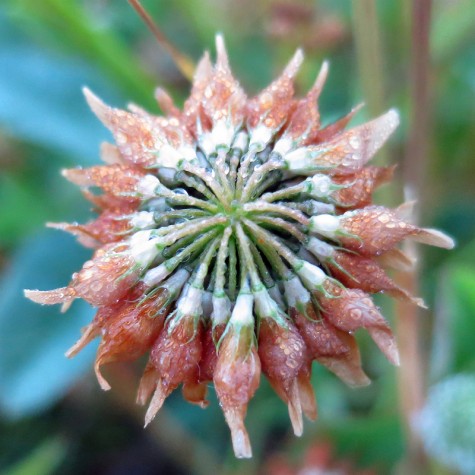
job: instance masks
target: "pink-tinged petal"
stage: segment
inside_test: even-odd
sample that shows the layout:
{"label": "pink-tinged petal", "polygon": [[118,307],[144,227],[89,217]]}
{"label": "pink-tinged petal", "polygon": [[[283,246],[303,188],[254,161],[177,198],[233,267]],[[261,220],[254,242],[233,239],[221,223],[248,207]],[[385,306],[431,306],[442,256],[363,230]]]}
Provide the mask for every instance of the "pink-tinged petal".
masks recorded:
{"label": "pink-tinged petal", "polygon": [[321,168],[326,170],[330,173],[338,175],[353,174],[359,170],[375,155],[399,124],[399,115],[395,110],[391,110],[378,118],[337,135],[332,139],[317,145],[311,145],[290,153],[286,158],[292,171],[298,172],[301,166],[292,165],[292,161],[296,161],[296,157],[306,157],[302,171]]}
{"label": "pink-tinged petal", "polygon": [[25,290],[24,293],[25,297],[31,300],[36,303],[44,305],[52,305],[62,303],[70,302],[76,298],[77,298],[76,292],[72,288],[64,287],[48,291],[32,290]]}
{"label": "pink-tinged petal", "polygon": [[100,147],[100,154],[101,158],[105,163],[110,165],[119,164],[126,164],[117,146],[114,145],[107,142],[103,142]]}
{"label": "pink-tinged petal", "polygon": [[156,88],[154,96],[159,106],[166,115],[170,117],[174,117],[181,120],[182,113],[175,105],[173,100],[169,94],[165,90],[161,88]]}
{"label": "pink-tinged petal", "polygon": [[220,340],[225,330],[226,326],[225,324],[219,324],[213,327],[210,324],[206,330],[205,330],[203,338],[203,351],[202,358],[200,362],[200,371],[199,380],[203,382],[212,381],[217,362],[217,354],[216,345]]}

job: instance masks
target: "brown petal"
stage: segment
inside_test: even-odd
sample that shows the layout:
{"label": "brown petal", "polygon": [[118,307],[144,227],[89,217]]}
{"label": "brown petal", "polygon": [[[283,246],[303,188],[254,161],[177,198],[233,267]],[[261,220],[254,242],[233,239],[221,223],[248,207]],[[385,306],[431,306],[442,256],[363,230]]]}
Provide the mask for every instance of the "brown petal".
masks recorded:
{"label": "brown petal", "polygon": [[385,114],[371,121],[351,129],[336,136],[329,141],[313,146],[307,147],[308,151],[316,153],[315,164],[324,167],[333,168],[332,173],[341,175],[352,174],[361,169],[378,151],[396,128],[399,123],[399,118],[396,111],[390,110]]}
{"label": "brown petal", "polygon": [[201,358],[202,350],[201,336],[202,328],[201,322],[196,326],[195,317],[184,315],[173,327],[167,326],[161,333],[151,349],[150,360],[159,376],[154,394],[146,415],[146,426],[151,422],[167,397],[179,384],[198,381],[198,365]]}
{"label": "brown petal", "polygon": [[140,180],[146,174],[128,165],[115,164],[115,165],[98,166],[82,169],[84,168],[69,169],[63,170],[62,174],[70,181],[81,187],[98,186],[105,192],[117,196],[122,197],[126,194],[131,194],[136,193],[137,185]]}
{"label": "brown petal", "polygon": [[96,251],[92,259],[86,262],[81,270],[74,274],[70,287],[74,290],[75,294],[95,306],[109,305],[114,303],[120,299],[132,286],[137,280],[139,276],[139,270],[133,270],[135,265],[131,257],[119,252],[120,250],[115,243],[104,247]]}
{"label": "brown petal", "polygon": [[384,292],[396,298],[410,302],[425,308],[424,302],[421,299],[412,297],[407,291],[400,287],[391,279],[387,276],[385,272],[373,259],[356,254],[348,253],[336,250],[333,257],[338,266],[328,260],[327,264],[333,276],[347,287],[359,289],[365,292],[373,293]]}
{"label": "brown petal", "polygon": [[199,406],[204,409],[209,405],[209,401],[206,399],[207,391],[207,383],[203,382],[195,382],[191,381],[183,383],[182,392],[183,396],[186,401]]}
{"label": "brown petal", "polygon": [[163,327],[163,323],[168,309],[162,308],[162,301],[157,294],[141,303],[135,302],[127,302],[116,310],[112,318],[106,320],[102,326],[102,340],[97,353],[95,368],[97,377],[103,389],[109,389],[109,386],[105,384],[100,372],[100,367],[106,363],[132,361],[146,353],[158,336]]}
{"label": "brown petal", "polygon": [[[340,289],[340,293],[338,297],[334,298],[328,298],[324,296],[319,296],[319,301],[322,306],[325,319],[330,322],[338,328],[346,332],[352,332],[360,328],[365,328],[370,334],[375,342],[391,363],[395,365],[399,365],[399,356],[394,336],[391,331],[388,324],[376,307],[369,296],[361,290],[353,289]],[[336,290],[328,288],[329,291]]]}
{"label": "brown petal", "polygon": [[304,360],[305,344],[297,329],[291,322],[287,322],[287,327],[281,326],[271,318],[265,318],[261,320],[259,331],[259,340],[258,351],[263,371],[281,398],[288,403],[289,413],[294,429],[295,435],[301,436],[303,429],[300,400],[298,391],[297,378]]}
{"label": "brown petal", "polygon": [[217,61],[212,73],[211,78],[204,91],[204,97],[202,102],[204,111],[212,122],[229,116],[236,125],[242,121],[244,113],[244,107],[246,100],[246,96],[238,82],[233,76],[230,69],[227,54],[225,48],[223,39],[221,35],[216,36]]}
{"label": "brown petal", "polygon": [[[244,424],[244,419],[249,401],[253,396],[259,385],[261,367],[259,358],[251,336],[247,331],[235,333],[232,328],[225,336],[219,348],[218,359],[214,375],[214,385],[220,403],[231,431],[234,450],[237,457],[242,458],[247,458],[252,456],[249,440]],[[248,329],[253,332],[253,328]]]}
{"label": "brown petal", "polygon": [[226,324],[220,324],[213,327],[210,324],[203,334],[203,349],[202,358],[200,362],[200,373],[199,380],[203,382],[212,381],[217,361],[217,356],[216,345],[220,340],[226,327]]}
{"label": "brown petal", "polygon": [[286,128],[285,134],[294,139],[302,138],[301,144],[310,143],[312,139],[318,132],[320,125],[320,115],[318,109],[317,102],[327,77],[328,73],[328,62],[324,61],[314,84],[310,90],[304,98],[298,101],[292,114],[289,123]]}
{"label": "brown petal", "polygon": [[261,123],[271,129],[276,129],[282,125],[287,119],[289,112],[293,106],[294,82],[295,77],[303,60],[303,53],[298,49],[280,77],[273,82],[257,96],[251,99],[248,103],[248,110],[247,114],[249,127],[254,128]]}
{"label": "brown petal", "polygon": [[303,412],[308,419],[313,421],[317,419],[318,414],[316,398],[311,381],[312,357],[306,348],[305,357],[306,361],[302,366],[298,375],[297,381],[301,405]]}
{"label": "brown petal", "polygon": [[[317,361],[325,366],[334,373],[347,384],[351,386],[363,386],[368,385],[370,381],[362,369],[360,356],[357,344],[354,338],[347,333],[336,328],[327,321],[320,319],[321,320],[312,321],[296,311],[295,314],[295,321],[300,332],[304,339],[311,354]],[[310,318],[316,318],[316,315],[311,305],[307,306],[307,313]]]}
{"label": "brown petal", "polygon": [[135,114],[121,110],[112,108],[105,104],[86,87],[83,91],[86,97],[88,104],[96,115],[113,134],[121,154],[127,161],[145,167],[153,166],[156,162],[156,156],[154,152],[159,149],[164,140],[159,135],[159,131],[155,130],[150,121]]}
{"label": "brown petal", "polygon": [[424,243],[436,246],[451,249],[454,245],[453,240],[444,234],[436,230],[419,228],[404,221],[399,218],[396,213],[382,206],[371,206],[363,209],[346,213],[341,216],[340,223],[340,227],[349,234],[357,236],[357,238],[347,237],[342,237],[341,240],[344,246],[365,255],[379,255],[390,250],[398,243],[406,237]]}
{"label": "brown petal", "polygon": [[344,185],[348,185],[347,187],[337,191],[333,196],[341,206],[355,208],[359,208],[370,205],[372,201],[372,195],[375,189],[382,184],[391,180],[394,171],[394,167],[378,167],[368,166],[358,171],[353,175],[334,176],[333,181],[338,184]]}

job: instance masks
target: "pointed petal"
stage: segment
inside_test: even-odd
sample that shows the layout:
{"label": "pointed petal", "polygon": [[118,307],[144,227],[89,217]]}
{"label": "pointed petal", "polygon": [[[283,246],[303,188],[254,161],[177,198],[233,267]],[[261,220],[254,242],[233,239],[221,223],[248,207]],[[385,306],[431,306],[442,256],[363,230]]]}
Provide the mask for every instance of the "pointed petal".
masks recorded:
{"label": "pointed petal", "polygon": [[395,248],[388,251],[377,257],[378,262],[385,266],[389,267],[393,269],[405,272],[413,271],[417,260],[413,258],[399,249]]}
{"label": "pointed petal", "polygon": [[166,115],[172,117],[181,118],[182,113],[175,105],[173,100],[169,94],[165,90],[161,88],[156,88],[154,96],[159,106]]}
{"label": "pointed petal", "polygon": [[423,228],[416,233],[410,236],[410,238],[418,242],[442,248],[447,249],[452,249],[455,245],[455,241],[450,237],[444,233],[438,230],[433,229]]}
{"label": "pointed petal", "polygon": [[72,347],[68,349],[65,355],[68,358],[72,358],[77,354],[95,338],[100,335],[100,331],[98,327],[93,323],[85,327],[85,328],[81,337]]}
{"label": "pointed petal", "polygon": [[32,290],[25,289],[24,292],[25,297],[37,303],[44,305],[50,305],[72,301],[76,298],[76,293],[72,288],[68,287],[64,287],[48,291]]}
{"label": "pointed petal", "polygon": [[303,433],[303,427],[302,408],[300,398],[299,386],[296,378],[291,384],[288,396],[288,410],[294,433],[299,438]]}
{"label": "pointed petal", "polygon": [[311,362],[307,369],[301,371],[298,376],[298,387],[300,398],[301,406],[304,413],[307,418],[312,421],[316,420],[318,415],[317,404],[314,390],[310,380],[311,370]]}
{"label": "pointed petal", "polygon": [[145,422],[144,427],[147,427],[152,421],[156,415],[163,405],[164,402],[171,392],[169,388],[164,387],[161,383],[161,380],[159,380],[145,416]]}
{"label": "pointed petal", "polygon": [[294,93],[294,79],[298,71],[303,60],[303,53],[299,48],[294,55],[280,77],[258,95],[249,101],[248,106],[248,125],[252,129],[262,123],[266,127],[275,131],[287,120],[288,114],[293,104],[292,98]]}
{"label": "pointed petal", "polygon": [[239,408],[231,408],[223,409],[226,420],[231,432],[232,442],[235,455],[238,458],[252,458],[252,451],[248,433],[244,425],[245,409]]}
{"label": "pointed petal", "polygon": [[145,368],[139,384],[139,387],[137,392],[136,403],[143,406],[149,400],[157,385],[157,381],[159,380],[159,375],[152,363],[151,363],[149,359]]}
{"label": "pointed petal", "polygon": [[95,114],[112,133],[116,141],[121,154],[129,162],[146,167],[154,166],[156,159],[155,152],[159,150],[164,145],[164,141],[159,136],[160,131],[154,130],[149,120],[132,113],[110,107],[105,104],[87,88],[83,88],[83,92],[89,105]]}

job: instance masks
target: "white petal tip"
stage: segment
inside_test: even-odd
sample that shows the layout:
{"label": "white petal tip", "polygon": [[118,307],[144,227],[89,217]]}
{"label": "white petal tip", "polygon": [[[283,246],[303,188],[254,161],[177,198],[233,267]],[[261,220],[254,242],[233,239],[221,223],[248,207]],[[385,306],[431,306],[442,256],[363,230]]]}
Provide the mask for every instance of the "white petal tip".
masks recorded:
{"label": "white petal tip", "polygon": [[411,237],[415,240],[422,243],[450,250],[455,247],[455,242],[452,238],[440,231],[433,229],[423,229],[418,233]]}

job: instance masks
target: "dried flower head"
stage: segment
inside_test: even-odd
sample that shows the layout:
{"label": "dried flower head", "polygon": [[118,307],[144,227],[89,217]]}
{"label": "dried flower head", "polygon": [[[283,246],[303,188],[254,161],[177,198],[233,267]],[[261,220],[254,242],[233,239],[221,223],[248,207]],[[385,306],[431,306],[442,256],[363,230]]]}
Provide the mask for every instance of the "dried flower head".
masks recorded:
{"label": "dried flower head", "polygon": [[[103,166],[65,170],[64,177],[78,185],[99,211],[98,219],[83,225],[62,223],[53,225],[76,235],[81,243],[98,250],[66,287],[50,291],[27,291],[26,296],[39,303],[68,305],[78,297],[98,308],[97,314],[67,355],[72,357],[97,335],[101,338],[95,369],[101,388],[110,389],[100,370],[103,364],[133,360],[148,352],[150,356],[138,389],[138,403],[147,404],[146,424],[150,423],[168,395],[181,384],[185,399],[205,407],[207,385],[212,381],[231,431],[235,455],[250,458],[251,449],[244,423],[248,403],[258,388],[261,370],[287,405],[296,436],[303,432],[302,413],[314,420],[318,414],[310,380],[312,360],[316,360],[353,387],[368,384],[353,331],[364,327],[390,361],[398,365],[398,352],[392,332],[368,294],[382,292],[423,305],[386,276],[381,264],[407,265],[407,258],[395,246],[405,238],[445,248],[453,247],[450,239],[438,231],[416,227],[404,220],[405,206],[394,210],[372,204],[373,189],[391,179],[392,169],[366,166],[398,125],[398,114],[394,110],[355,128],[343,130],[355,112],[322,129],[317,103],[329,69],[325,61],[310,92],[302,99],[294,99],[294,80],[304,56],[298,50],[279,78],[255,97],[249,99],[231,73],[222,37],[218,35],[216,64],[205,53],[196,70],[191,93],[181,112],[160,88],[155,95],[166,116],[155,116],[132,104],[127,112],[107,106],[88,89],[83,90],[91,109],[112,133],[117,145],[102,145]],[[102,188],[102,195],[93,195],[90,187]]]}

